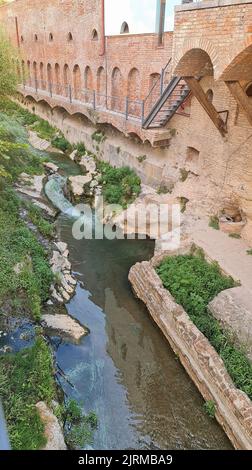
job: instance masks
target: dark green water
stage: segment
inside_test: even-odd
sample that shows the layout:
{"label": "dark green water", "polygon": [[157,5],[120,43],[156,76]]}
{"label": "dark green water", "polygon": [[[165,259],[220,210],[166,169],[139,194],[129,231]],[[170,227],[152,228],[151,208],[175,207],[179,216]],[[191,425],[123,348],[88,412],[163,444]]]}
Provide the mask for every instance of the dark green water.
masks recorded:
{"label": "dark green water", "polygon": [[129,269],[135,262],[149,259],[153,254],[154,245],[152,241],[124,240],[117,241],[97,240],[75,241],[72,236],[72,220],[62,215],[58,220],[58,230],[62,241],[66,241],[69,245],[72,266],[83,286],[79,285],[76,294],[68,306],[69,313],[90,329],[90,333],[78,346],[65,343],[59,345],[57,351],[57,359],[76,389],[64,384],[65,391],[82,403],[85,411],[95,410],[99,419],[99,427],[95,435],[93,447],[97,449],[138,449],[151,448],[174,449],[227,449],[231,447],[225,435],[217,423],[206,415],[203,409],[203,400],[177,359],[160,331],[152,321],[144,305],[134,298],[127,278]]}

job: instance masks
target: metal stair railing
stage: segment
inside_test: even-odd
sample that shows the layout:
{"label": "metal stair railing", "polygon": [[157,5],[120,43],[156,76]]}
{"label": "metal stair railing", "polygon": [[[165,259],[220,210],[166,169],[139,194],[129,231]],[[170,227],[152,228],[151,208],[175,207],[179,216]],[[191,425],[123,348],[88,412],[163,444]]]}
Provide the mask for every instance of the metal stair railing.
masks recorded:
{"label": "metal stair railing", "polygon": [[155,104],[152,109],[148,115],[144,120],[141,126],[145,129],[147,129],[153,121],[167,100],[171,95],[179,83],[181,79],[181,77],[173,77],[158,100]]}

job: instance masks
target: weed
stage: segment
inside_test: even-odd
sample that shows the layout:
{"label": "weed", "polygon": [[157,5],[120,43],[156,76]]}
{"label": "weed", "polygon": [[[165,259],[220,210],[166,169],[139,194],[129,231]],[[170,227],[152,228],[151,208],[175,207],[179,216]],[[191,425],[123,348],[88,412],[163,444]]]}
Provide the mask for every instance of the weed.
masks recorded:
{"label": "weed", "polygon": [[136,175],[134,171],[127,167],[115,168],[107,163],[103,162],[97,162],[97,166],[98,170],[101,174],[99,183],[103,186],[103,194],[106,201],[110,204],[120,204],[124,208],[126,208],[128,204],[132,203],[136,197],[140,194],[141,188],[141,182],[140,178]]}
{"label": "weed", "polygon": [[102,132],[96,131],[92,134],[91,138],[99,144],[101,144],[106,138],[105,134]]}
{"label": "weed", "polygon": [[10,438],[11,446],[13,450],[34,450],[39,449],[46,444],[46,440],[44,436],[44,427],[37,410],[35,406],[37,402],[42,400],[50,404],[56,393],[53,375],[53,370],[52,357],[49,349],[42,337],[38,337],[33,346],[15,354],[10,354],[0,357],[0,394],[3,400],[4,409]]}
{"label": "weed", "polygon": [[219,230],[219,220],[218,216],[214,215],[215,216],[211,216],[209,220],[209,227],[210,227],[216,230]]}
{"label": "weed", "polygon": [[183,255],[166,258],[157,269],[157,271],[164,285],[171,293],[177,302],[184,307],[193,322],[201,332],[205,335],[221,357],[229,374],[237,387],[243,391],[252,399],[252,366],[244,352],[234,345],[233,341],[229,334],[223,330],[219,322],[210,313],[207,308],[210,301],[222,290],[234,287],[235,283],[231,277],[223,276],[217,263],[208,264],[205,260],[200,257],[189,255]]}
{"label": "weed", "polygon": [[185,182],[188,177],[189,173],[189,171],[184,168],[181,168],[180,171],[180,180],[181,182]]}
{"label": "weed", "polygon": [[241,238],[241,235],[237,233],[230,233],[229,236],[230,238],[239,239]]}
{"label": "weed", "polygon": [[141,155],[137,157],[137,159],[139,163],[143,163],[147,158],[147,156],[145,155]]}
{"label": "weed", "polygon": [[210,401],[206,401],[204,405],[204,408],[208,416],[213,419],[215,418],[216,410],[216,406],[214,401],[208,400]]}

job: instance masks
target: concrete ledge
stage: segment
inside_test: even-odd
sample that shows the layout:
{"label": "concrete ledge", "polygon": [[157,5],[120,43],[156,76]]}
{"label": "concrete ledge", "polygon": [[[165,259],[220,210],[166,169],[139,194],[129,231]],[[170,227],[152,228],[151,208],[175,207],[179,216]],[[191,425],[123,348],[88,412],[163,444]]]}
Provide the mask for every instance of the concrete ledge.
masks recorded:
{"label": "concrete ledge", "polygon": [[169,292],[164,288],[160,279],[150,262],[142,262],[133,266],[130,271],[129,278],[136,296],[145,303],[152,317],[166,337],[175,353],[179,356],[181,362],[203,396],[205,400],[213,400],[216,405],[216,418],[236,449],[247,450],[252,450],[252,403],[246,394],[236,388],[227,372],[222,360],[206,338],[192,322],[183,308],[177,304]]}
{"label": "concrete ledge", "polygon": [[224,7],[240,5],[245,4],[251,4],[252,2],[251,0],[214,0],[210,1],[203,1],[175,6],[175,12],[188,11],[206,9]]}

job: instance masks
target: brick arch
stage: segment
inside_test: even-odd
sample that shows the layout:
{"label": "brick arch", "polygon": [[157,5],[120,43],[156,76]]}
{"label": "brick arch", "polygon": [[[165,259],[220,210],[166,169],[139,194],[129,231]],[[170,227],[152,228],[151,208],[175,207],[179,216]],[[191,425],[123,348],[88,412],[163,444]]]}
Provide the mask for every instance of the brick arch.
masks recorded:
{"label": "brick arch", "polygon": [[47,65],[47,87],[49,91],[51,91],[53,83],[52,68],[51,64],[49,62]]}
{"label": "brick arch", "polygon": [[37,69],[37,63],[35,60],[33,63],[33,78],[35,82],[35,88],[37,85],[38,76]]}
{"label": "brick arch", "polygon": [[54,90],[56,94],[60,95],[61,93],[61,87],[60,70],[60,65],[57,63],[56,62],[54,69],[54,79],[55,85]]}
{"label": "brick arch", "polygon": [[44,63],[42,62],[41,61],[39,67],[40,81],[40,85],[42,90],[46,89],[45,88],[45,84],[44,69]]}
{"label": "brick arch", "polygon": [[31,64],[29,59],[27,62],[27,67],[28,81],[29,87],[31,84]]}
{"label": "brick arch", "polygon": [[248,41],[240,46],[238,52],[236,47],[236,51],[229,63],[222,71],[219,78],[222,80],[238,80],[251,81],[252,75],[252,39],[248,45]]}
{"label": "brick arch", "polygon": [[65,64],[63,68],[63,95],[65,96],[69,96],[70,77],[70,70],[68,64]]}
{"label": "brick arch", "polygon": [[92,103],[93,99],[93,95],[92,90],[94,90],[93,81],[93,75],[90,66],[86,66],[84,73],[84,87],[86,91],[85,94],[85,101],[88,103]]}
{"label": "brick arch", "polygon": [[81,98],[81,86],[82,88],[81,79],[81,72],[80,68],[78,64],[76,64],[73,69],[73,83],[74,99],[76,99],[80,100]]}
{"label": "brick arch", "polygon": [[128,107],[129,114],[138,115],[136,116],[140,115],[140,107],[138,103],[133,103],[135,102],[133,101],[140,100],[140,74],[138,69],[134,67],[130,71],[128,75],[127,90],[127,95],[129,99],[129,109]]}
{"label": "brick arch", "polygon": [[121,97],[123,90],[123,80],[121,72],[119,68],[115,67],[112,72],[111,79],[111,96],[112,94],[111,103],[111,108],[115,110],[119,110],[119,112],[122,108],[122,101]]}
{"label": "brick arch", "polygon": [[103,66],[100,66],[97,71],[97,104],[106,106],[106,75],[105,70]]}
{"label": "brick arch", "polygon": [[[213,73],[212,71],[213,76],[219,68],[219,57],[214,45],[208,40],[203,38],[192,38],[192,39],[184,41],[183,46],[175,48],[173,52],[173,61],[172,68],[175,75],[180,74],[179,69],[179,62],[181,66],[182,59],[186,57],[184,56],[191,51],[195,50],[199,50],[206,54],[209,58],[212,65]],[[185,73],[191,73],[192,67],[187,69],[184,67]]]}
{"label": "brick arch", "polygon": [[202,77],[208,75],[214,75],[213,66],[210,56],[203,50],[198,48],[194,48],[186,52],[184,56],[182,56],[175,69],[174,74],[179,76],[186,77],[191,77],[189,76],[198,77]]}

